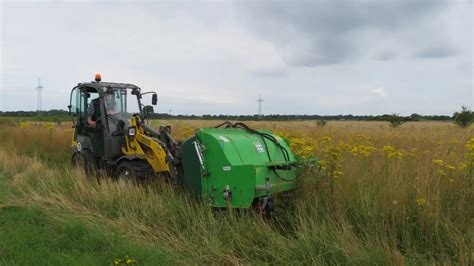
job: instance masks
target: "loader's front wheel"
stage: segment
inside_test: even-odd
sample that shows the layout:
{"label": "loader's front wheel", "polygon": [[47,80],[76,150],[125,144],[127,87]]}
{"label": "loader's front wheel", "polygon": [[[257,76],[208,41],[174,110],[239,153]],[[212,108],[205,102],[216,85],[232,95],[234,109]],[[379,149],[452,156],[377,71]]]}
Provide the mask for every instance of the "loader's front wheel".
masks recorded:
{"label": "loader's front wheel", "polygon": [[151,167],[146,160],[124,160],[119,162],[116,168],[115,177],[116,181],[122,184],[142,184],[146,181],[151,177],[155,175]]}
{"label": "loader's front wheel", "polygon": [[127,161],[123,161],[118,164],[118,165],[116,169],[116,180],[119,184],[123,185],[127,185],[136,184],[136,178],[131,163]]}

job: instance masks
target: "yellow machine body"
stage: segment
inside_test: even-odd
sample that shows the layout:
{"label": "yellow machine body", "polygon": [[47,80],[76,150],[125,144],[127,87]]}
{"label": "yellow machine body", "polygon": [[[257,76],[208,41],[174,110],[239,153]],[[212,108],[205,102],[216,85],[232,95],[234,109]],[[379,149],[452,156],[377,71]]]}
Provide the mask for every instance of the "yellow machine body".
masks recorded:
{"label": "yellow machine body", "polygon": [[132,117],[131,122],[131,127],[135,129],[135,134],[133,137],[126,133],[126,145],[122,149],[123,154],[131,156],[144,157],[156,173],[169,172],[169,167],[166,161],[167,155],[165,151],[157,139],[146,135],[143,128],[138,125],[137,121],[137,117]]}

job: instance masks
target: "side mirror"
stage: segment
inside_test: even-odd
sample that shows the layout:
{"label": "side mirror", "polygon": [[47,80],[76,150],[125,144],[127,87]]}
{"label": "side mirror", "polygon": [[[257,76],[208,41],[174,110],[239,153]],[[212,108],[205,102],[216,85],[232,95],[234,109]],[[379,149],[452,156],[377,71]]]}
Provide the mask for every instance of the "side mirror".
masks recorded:
{"label": "side mirror", "polygon": [[67,106],[69,111],[69,116],[74,117],[78,116],[77,115],[77,114],[75,111],[73,114],[72,110],[72,106],[70,105]]}
{"label": "side mirror", "polygon": [[157,99],[157,95],[155,92],[152,96],[152,105],[157,105],[158,97]]}

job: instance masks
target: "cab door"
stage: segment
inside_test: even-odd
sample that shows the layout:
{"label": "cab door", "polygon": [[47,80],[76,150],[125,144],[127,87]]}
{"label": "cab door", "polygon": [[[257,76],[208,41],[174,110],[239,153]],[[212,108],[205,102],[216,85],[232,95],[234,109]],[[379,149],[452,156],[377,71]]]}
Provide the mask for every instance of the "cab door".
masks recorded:
{"label": "cab door", "polygon": [[[83,149],[87,149],[94,153],[95,156],[103,157],[104,149],[104,126],[102,122],[103,121],[103,107],[102,101],[96,89],[91,87],[75,87],[71,93],[71,115],[75,124],[75,140],[81,143]],[[91,118],[93,118],[95,125],[91,123]]]}
{"label": "cab door", "polygon": [[73,121],[73,127],[75,127],[77,125],[78,115],[80,107],[80,100],[79,95],[80,95],[78,87],[74,87],[71,92],[70,97],[70,103],[68,107],[69,109],[69,114]]}

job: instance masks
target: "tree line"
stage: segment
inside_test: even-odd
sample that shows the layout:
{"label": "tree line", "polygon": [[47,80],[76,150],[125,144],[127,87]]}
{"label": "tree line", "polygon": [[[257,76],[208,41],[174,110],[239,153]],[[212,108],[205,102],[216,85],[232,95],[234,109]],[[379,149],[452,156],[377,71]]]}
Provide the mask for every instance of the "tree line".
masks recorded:
{"label": "tree line", "polygon": [[[233,120],[246,121],[255,120],[278,121],[301,120],[331,120],[366,121],[388,121],[393,118],[394,115],[403,121],[421,121],[425,120],[440,121],[453,121],[458,114],[457,112],[451,116],[445,115],[424,115],[415,113],[408,116],[401,116],[393,114],[373,115],[354,115],[350,114],[328,115],[293,115],[273,114],[258,116],[260,115],[213,115],[209,114],[199,115],[191,115],[160,113],[149,114],[151,119],[171,119],[194,120]],[[0,116],[27,117],[38,116],[38,112],[34,111],[0,111]],[[69,111],[53,109],[54,110],[43,111],[39,112],[39,116],[50,117],[67,117]]]}

